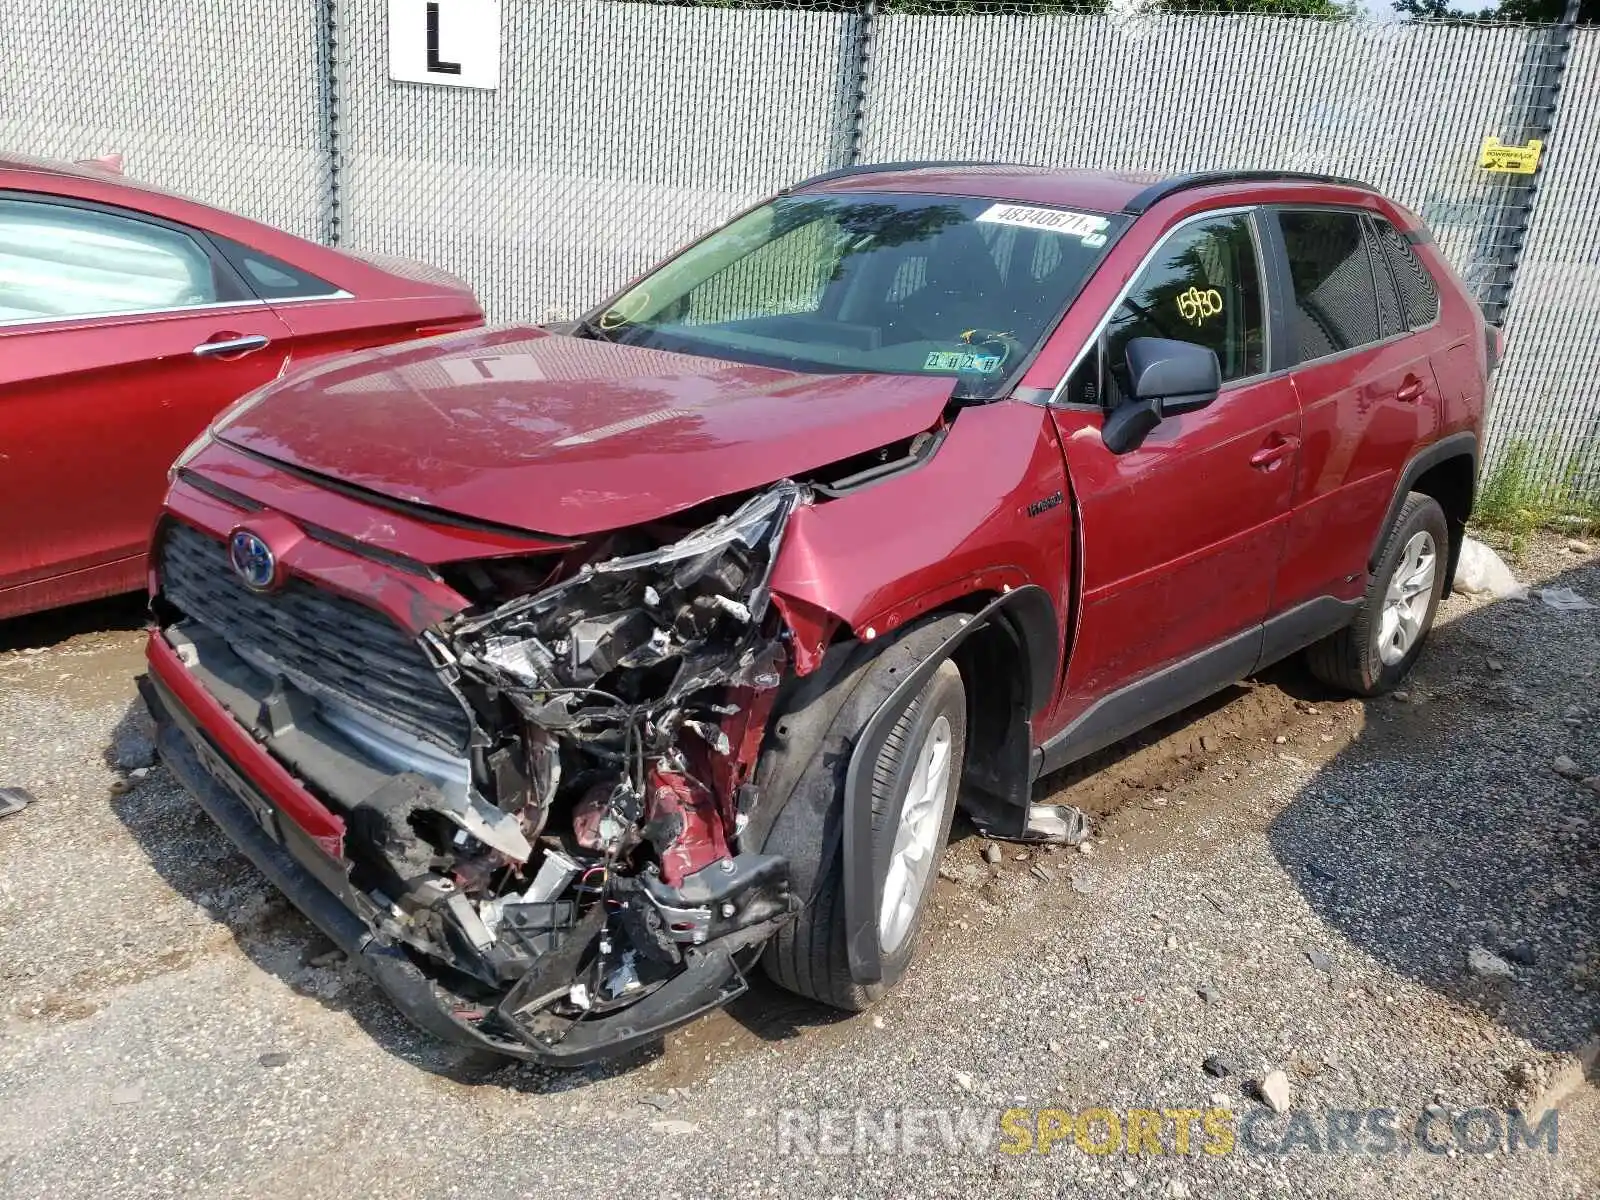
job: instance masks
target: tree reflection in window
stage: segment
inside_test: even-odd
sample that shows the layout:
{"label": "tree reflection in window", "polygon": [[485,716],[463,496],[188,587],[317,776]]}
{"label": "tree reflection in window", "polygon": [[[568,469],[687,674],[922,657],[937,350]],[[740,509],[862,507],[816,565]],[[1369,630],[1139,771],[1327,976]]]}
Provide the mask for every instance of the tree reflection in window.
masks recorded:
{"label": "tree reflection in window", "polygon": [[1173,234],[1143,271],[1107,326],[1104,342],[1109,367],[1124,391],[1127,381],[1118,375],[1124,368],[1127,342],[1136,337],[1166,338],[1204,346],[1218,355],[1223,381],[1250,377],[1266,369],[1260,276],[1247,214],[1233,214],[1195,223]]}

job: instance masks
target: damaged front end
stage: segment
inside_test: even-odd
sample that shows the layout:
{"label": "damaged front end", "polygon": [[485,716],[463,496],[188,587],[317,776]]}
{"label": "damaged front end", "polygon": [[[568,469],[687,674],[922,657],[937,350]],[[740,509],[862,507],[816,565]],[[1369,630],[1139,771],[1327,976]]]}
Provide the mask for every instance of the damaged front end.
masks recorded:
{"label": "damaged front end", "polygon": [[743,969],[795,908],[785,859],[735,849],[757,797],[750,776],[789,653],[767,586],[789,516],[804,497],[800,486],[785,481],[699,530],[646,549],[639,533],[617,536],[533,591],[444,620],[422,636],[433,665],[472,716],[466,759],[431,758],[419,741],[399,756],[394,734],[345,713],[344,733],[372,747],[395,771],[380,788],[346,806],[346,854],[378,909],[372,921],[379,933],[441,968],[437,981],[456,997],[455,1014],[496,1043],[514,1039],[542,1057],[579,1061],[631,1045],[729,1000],[744,989]]}

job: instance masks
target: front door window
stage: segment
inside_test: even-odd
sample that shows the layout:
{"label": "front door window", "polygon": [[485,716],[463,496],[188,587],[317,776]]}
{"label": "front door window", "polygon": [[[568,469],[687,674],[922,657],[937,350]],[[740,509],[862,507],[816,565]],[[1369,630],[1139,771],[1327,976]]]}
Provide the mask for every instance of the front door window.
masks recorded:
{"label": "front door window", "polygon": [[1074,376],[1065,399],[1114,409],[1126,397],[1126,345],[1134,337],[1152,337],[1190,342],[1216,352],[1224,383],[1263,374],[1267,355],[1260,268],[1248,213],[1230,213],[1193,221],[1168,235],[1112,314],[1100,340],[1099,353],[1089,355]]}

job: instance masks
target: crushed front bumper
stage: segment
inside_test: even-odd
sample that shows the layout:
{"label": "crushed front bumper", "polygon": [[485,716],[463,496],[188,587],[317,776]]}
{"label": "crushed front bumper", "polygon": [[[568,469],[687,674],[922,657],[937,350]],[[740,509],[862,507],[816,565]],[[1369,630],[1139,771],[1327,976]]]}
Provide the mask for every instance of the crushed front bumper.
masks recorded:
{"label": "crushed front bumper", "polygon": [[[558,1066],[576,1066],[615,1056],[655,1041],[664,1033],[730,1001],[747,989],[739,961],[744,951],[753,952],[773,930],[757,926],[690,954],[684,971],[640,1002],[613,1014],[522,1037],[483,1026],[496,1010],[454,995],[423,971],[404,948],[386,939],[362,913],[373,906],[349,884],[344,863],[336,855],[342,823],[307,793],[195,682],[159,633],[152,633],[148,655],[151,671],[139,680],[140,691],[158,727],[157,745],[165,763],[233,842],[291,902],[386,992],[398,1009],[422,1030],[448,1043]],[[270,781],[270,792],[292,797],[313,826],[328,825],[313,834],[256,780]]]}

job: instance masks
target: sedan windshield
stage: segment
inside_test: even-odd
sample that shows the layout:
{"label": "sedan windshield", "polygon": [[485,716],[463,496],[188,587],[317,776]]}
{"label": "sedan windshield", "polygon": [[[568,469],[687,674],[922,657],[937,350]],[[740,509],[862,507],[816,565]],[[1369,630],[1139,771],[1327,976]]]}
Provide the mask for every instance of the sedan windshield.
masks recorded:
{"label": "sedan windshield", "polygon": [[1002,393],[1081,287],[1126,218],[982,198],[923,195],[849,193],[786,196],[753,210],[685,251],[584,322],[582,333],[607,340],[799,370],[945,375],[955,378],[957,396],[985,399]]}

